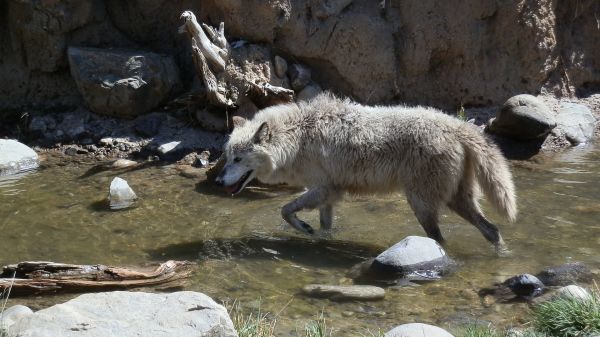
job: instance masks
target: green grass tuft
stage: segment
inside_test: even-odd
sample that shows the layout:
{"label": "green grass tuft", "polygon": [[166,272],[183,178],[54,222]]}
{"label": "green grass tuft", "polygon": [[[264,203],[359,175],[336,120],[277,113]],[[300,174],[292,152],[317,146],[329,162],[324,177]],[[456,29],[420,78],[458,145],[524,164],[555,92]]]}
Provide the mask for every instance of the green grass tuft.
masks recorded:
{"label": "green grass tuft", "polygon": [[590,298],[585,300],[570,298],[560,298],[542,303],[534,307],[533,311],[534,319],[534,325],[537,330],[554,337],[584,337],[600,335],[600,296],[596,290]]}
{"label": "green grass tuft", "polygon": [[239,302],[234,302],[232,306],[228,308],[229,313],[239,337],[270,337],[274,336],[274,331],[276,323],[276,319],[271,317],[266,313],[261,312],[260,307],[256,313],[251,313],[247,315],[243,314]]}

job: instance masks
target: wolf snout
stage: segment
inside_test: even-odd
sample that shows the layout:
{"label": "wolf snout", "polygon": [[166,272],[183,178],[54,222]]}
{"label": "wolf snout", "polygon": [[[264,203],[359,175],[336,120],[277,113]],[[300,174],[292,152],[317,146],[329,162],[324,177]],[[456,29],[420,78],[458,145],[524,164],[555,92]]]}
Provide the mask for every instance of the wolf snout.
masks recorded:
{"label": "wolf snout", "polygon": [[223,175],[219,175],[215,180],[215,184],[219,186],[223,186],[224,184],[224,180],[222,176]]}

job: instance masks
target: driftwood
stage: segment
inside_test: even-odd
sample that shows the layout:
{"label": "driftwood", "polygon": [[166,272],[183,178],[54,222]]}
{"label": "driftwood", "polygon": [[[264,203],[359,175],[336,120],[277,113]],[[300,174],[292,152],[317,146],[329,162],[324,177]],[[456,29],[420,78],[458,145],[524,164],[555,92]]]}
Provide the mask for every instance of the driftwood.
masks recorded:
{"label": "driftwood", "polygon": [[190,276],[193,270],[193,263],[186,261],[176,261],[170,260],[153,269],[135,270],[127,268],[98,265],[79,265],[48,262],[31,261],[5,266],[0,276],[0,293],[6,292],[10,289],[11,295],[33,295],[43,293],[70,292],[101,291],[111,289],[119,289],[152,286],[177,281]]}
{"label": "driftwood", "polygon": [[195,15],[190,11],[184,11],[181,16],[185,23],[179,28],[179,33],[187,34],[190,38],[194,63],[198,75],[202,80],[206,88],[206,98],[209,104],[229,111],[235,109],[238,105],[238,97],[247,96],[251,98],[257,106],[265,107],[274,104],[293,101],[294,97],[293,90],[275,86],[268,83],[254,83],[251,78],[241,77],[235,64],[243,63],[244,60],[235,60],[231,52],[231,47],[225,36],[223,22],[221,22],[218,29],[199,23]]}

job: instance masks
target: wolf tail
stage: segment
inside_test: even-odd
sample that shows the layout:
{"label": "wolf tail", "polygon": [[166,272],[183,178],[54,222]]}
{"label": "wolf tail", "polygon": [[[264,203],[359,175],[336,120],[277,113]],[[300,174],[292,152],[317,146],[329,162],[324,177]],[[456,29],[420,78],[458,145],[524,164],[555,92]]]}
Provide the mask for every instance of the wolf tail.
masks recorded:
{"label": "wolf tail", "polygon": [[516,221],[517,211],[515,189],[511,173],[509,169],[508,164],[503,155],[497,146],[487,140],[476,130],[469,126],[463,129],[464,131],[461,141],[467,153],[467,163],[474,172],[481,187],[484,193],[490,200],[494,207],[511,222]]}

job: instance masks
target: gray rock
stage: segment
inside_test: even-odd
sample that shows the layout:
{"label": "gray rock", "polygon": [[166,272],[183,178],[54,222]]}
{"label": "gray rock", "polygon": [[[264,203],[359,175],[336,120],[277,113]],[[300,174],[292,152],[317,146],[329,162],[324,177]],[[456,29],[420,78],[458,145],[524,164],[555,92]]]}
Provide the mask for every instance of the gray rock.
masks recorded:
{"label": "gray rock", "polygon": [[134,117],[147,112],[156,107],[181,85],[177,68],[172,57],[162,56],[154,53],[146,52],[70,47],[68,51],[70,70],[79,90],[90,109],[96,113],[124,117]]}
{"label": "gray rock", "polygon": [[37,154],[34,150],[23,144],[15,140],[5,139],[0,139],[0,176],[15,174],[35,169],[39,166],[39,159]]}
{"label": "gray rock", "polygon": [[308,296],[322,298],[328,298],[337,301],[360,300],[367,301],[384,299],[385,294],[385,290],[382,288],[374,286],[360,285],[350,285],[346,286],[330,285],[310,284],[303,287],[302,292]]}
{"label": "gray rock", "polygon": [[595,128],[597,122],[590,109],[583,105],[574,103],[562,103],[560,109],[559,113],[556,119],[557,120],[558,128],[563,131],[568,140],[575,145],[589,141],[593,136]]}
{"label": "gray rock", "polygon": [[114,292],[86,294],[62,304],[38,311],[31,315],[24,317],[11,326],[9,333],[16,336],[27,337],[50,337],[61,336],[66,337],[147,336],[163,336],[167,337],[186,336],[203,336],[236,337],[237,335],[225,308],[215,302],[209,297],[201,293],[185,291],[166,294],[154,294],[138,292]]}
{"label": "gray rock", "polygon": [[291,86],[294,91],[298,92],[304,88],[304,87],[310,83],[311,79],[311,70],[303,65],[298,64],[294,64],[288,68],[288,72],[291,83]]}
{"label": "gray rock", "polygon": [[115,210],[122,209],[132,206],[136,199],[137,201],[137,196],[125,180],[119,177],[115,177],[110,184],[109,195],[108,200],[109,198],[110,208]]}
{"label": "gray rock", "polygon": [[399,274],[405,277],[414,278],[434,279],[439,277],[450,269],[452,261],[440,245],[434,240],[429,238],[416,236],[409,236],[386,250],[377,256],[370,267],[371,271],[381,275],[386,274],[395,275]]}
{"label": "gray rock", "polygon": [[0,328],[9,329],[16,322],[26,316],[33,314],[32,310],[26,306],[22,305],[15,305],[3,311],[0,315]]}
{"label": "gray rock", "polygon": [[538,278],[530,274],[523,274],[512,277],[502,283],[506,286],[513,291],[512,292],[518,296],[526,298],[531,298],[536,297],[542,294],[544,290],[545,286]]}
{"label": "gray rock", "polygon": [[518,95],[510,98],[506,101],[496,117],[490,123],[488,130],[493,133],[510,138],[521,140],[529,140],[545,137],[557,124],[555,119],[549,108],[539,99],[531,95]]}
{"label": "gray rock", "polygon": [[114,139],[110,137],[106,137],[99,140],[99,145],[106,147],[113,146],[114,144]]}
{"label": "gray rock", "polygon": [[120,169],[129,168],[133,167],[138,166],[138,163],[135,161],[121,158],[114,161],[110,166],[113,169]]}
{"label": "gray rock", "polygon": [[587,300],[592,298],[592,295],[585,289],[579,286],[575,285],[567,285],[569,286],[562,287],[556,290],[556,291],[553,295],[554,298],[562,298],[582,300]]}
{"label": "gray rock", "polygon": [[280,78],[283,78],[286,74],[288,67],[286,60],[279,56],[275,56],[274,59],[274,67],[276,75]]}
{"label": "gray rock", "polygon": [[385,337],[453,337],[453,335],[441,328],[431,325],[420,323],[411,323],[407,324],[400,325],[389,331],[385,333]]}
{"label": "gray rock", "polygon": [[321,87],[317,84],[313,82],[311,82],[311,83],[304,87],[296,96],[296,100],[299,101],[306,101],[311,99],[315,97],[323,91]]}
{"label": "gray rock", "polygon": [[63,136],[68,140],[74,140],[86,132],[85,125],[86,120],[89,116],[88,113],[84,111],[79,111],[75,112],[64,114],[63,119],[57,127],[57,128],[63,132]]}
{"label": "gray rock", "polygon": [[573,263],[569,263],[558,266],[550,267],[545,269],[536,275],[546,286],[564,286],[581,282],[591,282],[593,278],[593,273],[584,263],[578,262]]}

